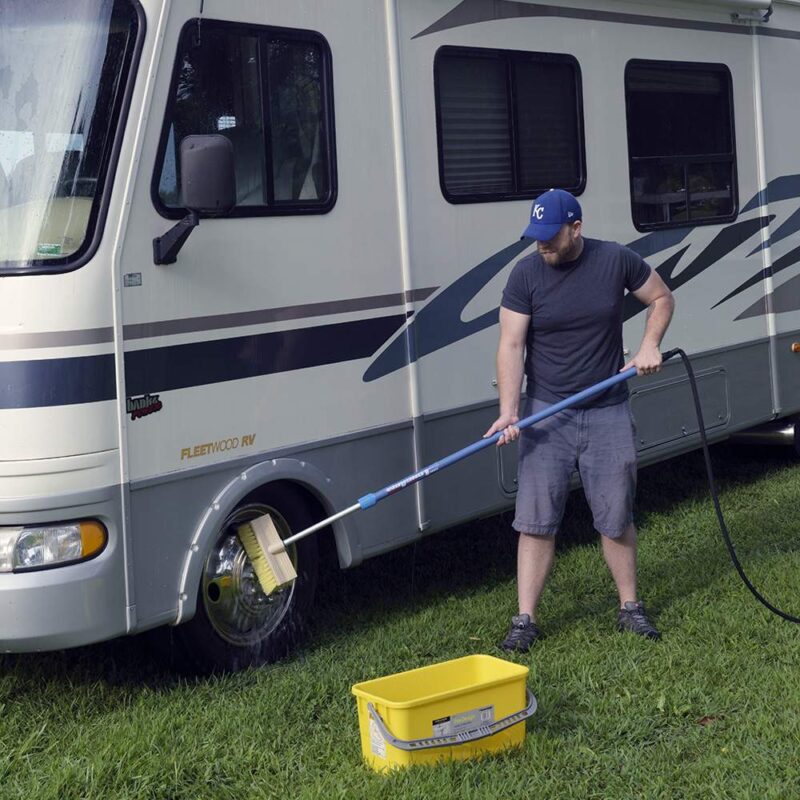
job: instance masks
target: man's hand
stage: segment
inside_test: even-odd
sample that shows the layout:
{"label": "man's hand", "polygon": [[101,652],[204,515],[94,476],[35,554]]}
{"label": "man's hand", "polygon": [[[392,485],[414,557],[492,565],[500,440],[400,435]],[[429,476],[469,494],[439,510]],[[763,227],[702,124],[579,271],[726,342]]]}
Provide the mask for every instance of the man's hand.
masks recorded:
{"label": "man's hand", "polygon": [[658,347],[643,344],[635,356],[624,365],[620,372],[623,372],[632,367],[636,367],[637,371],[637,375],[648,375],[660,372],[662,363],[662,356]]}
{"label": "man's hand", "polygon": [[512,442],[519,438],[520,430],[515,426],[519,419],[517,415],[506,414],[500,416],[484,435],[482,438],[488,438],[499,431],[503,431],[503,435],[498,439],[497,444],[498,447]]}

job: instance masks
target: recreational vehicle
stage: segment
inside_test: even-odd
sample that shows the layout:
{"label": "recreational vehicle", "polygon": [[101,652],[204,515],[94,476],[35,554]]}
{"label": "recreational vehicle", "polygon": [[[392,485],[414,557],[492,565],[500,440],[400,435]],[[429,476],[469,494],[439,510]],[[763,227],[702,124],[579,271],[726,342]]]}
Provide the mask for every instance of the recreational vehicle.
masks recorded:
{"label": "recreational vehicle", "polygon": [[[205,668],[231,668],[276,658],[290,649],[313,600],[316,574],[327,558],[343,569],[462,521],[499,512],[514,503],[515,448],[491,448],[303,541],[291,550],[300,576],[290,587],[266,596],[236,535],[237,525],[267,512],[285,536],[481,437],[498,413],[494,369],[500,293],[514,262],[536,244],[521,237],[533,197],[556,185],[580,196],[586,236],[623,242],[646,258],[676,294],[677,312],[663,347],[681,346],[693,357],[710,438],[716,440],[800,413],[800,160],[797,83],[800,66],[800,3],[796,0],[630,1],[440,0],[0,0],[0,652],[67,648],[168,625],[185,658]],[[698,447],[698,430],[684,369],[671,361],[659,375],[630,384],[641,465]],[[633,352],[643,332],[644,309],[628,297],[623,345]]]}

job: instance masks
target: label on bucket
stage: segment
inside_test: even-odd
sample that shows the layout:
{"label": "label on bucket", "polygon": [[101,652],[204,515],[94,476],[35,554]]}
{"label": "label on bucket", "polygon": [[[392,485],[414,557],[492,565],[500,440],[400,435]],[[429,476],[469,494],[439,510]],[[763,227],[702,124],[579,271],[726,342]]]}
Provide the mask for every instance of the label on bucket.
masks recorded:
{"label": "label on bucket", "polygon": [[369,723],[369,730],[371,749],[372,753],[377,756],[386,759],[386,743],[374,719],[370,716]]}
{"label": "label on bucket", "polygon": [[471,710],[457,714],[433,720],[433,736],[448,736],[475,729],[484,725],[493,723],[495,719],[494,706],[492,705]]}

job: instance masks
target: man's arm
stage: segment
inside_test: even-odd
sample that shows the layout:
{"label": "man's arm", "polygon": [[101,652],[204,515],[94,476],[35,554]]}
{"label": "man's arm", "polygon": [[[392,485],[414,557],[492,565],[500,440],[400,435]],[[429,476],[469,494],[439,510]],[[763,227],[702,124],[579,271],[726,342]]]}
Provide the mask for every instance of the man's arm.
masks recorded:
{"label": "man's arm", "polygon": [[662,279],[655,271],[651,270],[650,276],[642,286],[632,293],[639,301],[648,306],[646,323],[644,335],[638,351],[634,357],[625,364],[621,372],[635,365],[638,376],[660,372],[662,359],[659,347],[663,337],[671,320],[675,304],[673,295]]}
{"label": "man's arm", "polygon": [[519,431],[514,424],[519,421],[519,404],[524,366],[524,358],[527,335],[531,317],[505,308],[500,307],[500,338],[496,360],[497,379],[500,405],[500,415],[483,437],[486,438],[501,430],[505,431],[504,436],[498,440],[498,445],[506,444],[518,438]]}

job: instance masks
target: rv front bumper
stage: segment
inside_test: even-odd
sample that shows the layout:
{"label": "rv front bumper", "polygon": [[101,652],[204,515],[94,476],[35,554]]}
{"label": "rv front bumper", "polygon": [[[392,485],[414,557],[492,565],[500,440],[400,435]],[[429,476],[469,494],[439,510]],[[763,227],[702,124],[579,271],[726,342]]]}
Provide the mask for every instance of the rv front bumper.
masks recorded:
{"label": "rv front bumper", "polygon": [[68,648],[108,639],[127,632],[128,620],[122,533],[120,487],[111,487],[73,495],[51,498],[21,498],[0,500],[0,527],[35,525],[85,519],[100,520],[108,531],[108,544],[98,556],[88,561],[27,572],[0,573],[0,652],[26,652]]}

